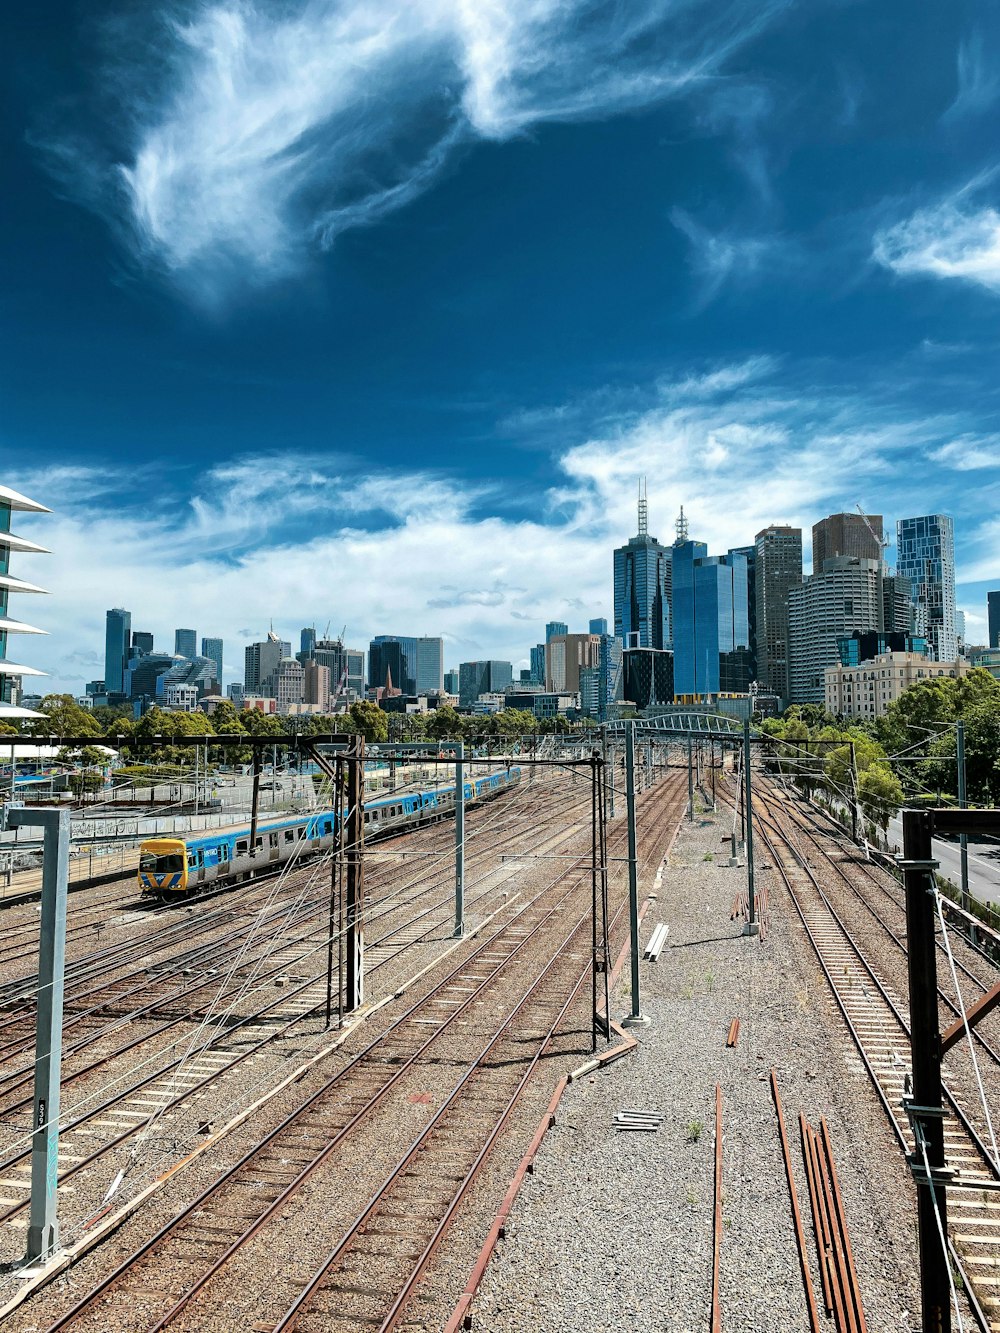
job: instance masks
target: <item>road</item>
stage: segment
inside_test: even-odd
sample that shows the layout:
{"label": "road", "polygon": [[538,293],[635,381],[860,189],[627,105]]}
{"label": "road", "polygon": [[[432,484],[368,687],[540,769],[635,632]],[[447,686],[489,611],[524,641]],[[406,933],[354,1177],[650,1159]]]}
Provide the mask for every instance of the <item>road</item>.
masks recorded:
{"label": "road", "polygon": [[[983,901],[1000,903],[1000,841],[975,841],[970,838],[968,846],[969,885],[971,894]],[[953,882],[957,887],[960,883],[960,854],[957,840],[951,841],[934,838],[933,842],[934,856],[940,863],[940,873]],[[902,849],[902,824],[900,818],[890,819],[888,834],[890,843]]]}

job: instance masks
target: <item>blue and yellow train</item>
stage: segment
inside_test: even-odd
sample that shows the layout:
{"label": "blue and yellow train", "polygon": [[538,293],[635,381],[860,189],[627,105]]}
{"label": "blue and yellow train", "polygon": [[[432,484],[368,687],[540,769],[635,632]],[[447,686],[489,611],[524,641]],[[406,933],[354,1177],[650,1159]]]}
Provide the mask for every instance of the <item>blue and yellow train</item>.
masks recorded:
{"label": "blue and yellow train", "polygon": [[[259,821],[252,849],[249,825],[210,830],[196,836],[150,838],[141,843],[138,873],[138,884],[144,895],[167,897],[185,893],[219,881],[241,879],[254,872],[285,863],[298,853],[311,854],[333,848],[337,811],[330,809],[301,815]],[[366,803],[364,815],[365,841],[391,832],[419,826],[441,818],[455,809],[455,784],[428,790],[391,795]],[[481,801],[515,785],[522,779],[520,766],[511,766],[463,783],[466,805]]]}

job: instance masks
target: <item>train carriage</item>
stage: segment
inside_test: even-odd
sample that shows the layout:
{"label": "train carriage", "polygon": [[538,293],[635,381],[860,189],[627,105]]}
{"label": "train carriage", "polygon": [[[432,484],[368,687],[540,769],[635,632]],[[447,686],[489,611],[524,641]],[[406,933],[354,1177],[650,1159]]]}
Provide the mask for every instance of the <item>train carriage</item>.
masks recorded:
{"label": "train carriage", "polygon": [[[143,895],[166,897],[179,896],[214,882],[238,880],[261,870],[289,862],[296,854],[314,855],[334,847],[337,811],[328,810],[259,822],[251,849],[249,826],[236,826],[183,837],[158,837],[142,841],[137,880]],[[455,809],[455,784],[427,790],[389,795],[365,804],[364,817],[366,841],[443,818]],[[517,784],[522,776],[520,766],[513,766],[462,784],[467,805],[490,798]]]}

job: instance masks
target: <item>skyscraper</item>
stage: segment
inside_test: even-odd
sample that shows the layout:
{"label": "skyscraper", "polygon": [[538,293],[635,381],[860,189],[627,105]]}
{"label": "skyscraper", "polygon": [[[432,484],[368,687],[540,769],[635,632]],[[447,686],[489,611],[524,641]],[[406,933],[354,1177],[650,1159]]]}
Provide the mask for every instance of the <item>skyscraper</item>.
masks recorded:
{"label": "skyscraper", "polygon": [[674,687],[675,695],[704,695],[747,692],[752,678],[749,627],[749,586],[747,556],[735,551],[721,557],[708,557],[706,544],[688,539],[672,548]]}
{"label": "skyscraper", "polygon": [[459,667],[459,698],[460,706],[467,707],[475,703],[481,694],[504,692],[512,683],[513,671],[511,662],[490,660],[461,663]]}
{"label": "skyscraper", "polygon": [[154,636],[151,632],[133,631],[131,637],[131,644],[133,649],[136,649],[145,654],[154,652]]}
{"label": "skyscraper", "polygon": [[385,686],[387,670],[391,675],[392,683],[402,694],[412,696],[416,694],[417,639],[410,636],[378,635],[371,640],[369,648],[369,659],[368,682],[370,689]]}
{"label": "skyscraper", "polygon": [[302,628],[300,635],[300,658],[310,658],[317,640],[315,626]]}
{"label": "skyscraper", "polygon": [[825,560],[822,572],[808,577],[789,590],[789,700],[793,703],[823,704],[825,699],[824,669],[840,662],[838,639],[859,632],[880,631],[882,622],[881,551],[878,559],[836,557]]}
{"label": "skyscraper", "polygon": [[530,648],[530,672],[533,683],[544,686],[545,682],[545,644],[539,644]]}
{"label": "skyscraper", "polygon": [[842,513],[831,515],[814,525],[812,530],[813,574],[822,573],[824,560],[836,557],[854,557],[881,561],[883,526],[881,515],[863,515],[859,513]]}
{"label": "skyscraper", "polygon": [[760,531],[755,538],[756,558],[755,579],[757,680],[781,698],[787,700],[789,696],[788,616],[790,590],[802,583],[802,529],[772,525]]}
{"label": "skyscraper", "polygon": [[589,622],[589,633],[599,635],[608,635],[608,623],[606,618],[592,618]]}
{"label": "skyscraper", "polygon": [[580,668],[596,668],[600,666],[601,648],[601,636],[589,634],[567,634],[553,637],[546,646],[546,688],[553,692],[577,692],[580,688]]}
{"label": "skyscraper", "polygon": [[266,680],[274,673],[283,658],[291,657],[291,644],[287,641],[282,641],[270,630],[266,640],[248,645],[245,649],[245,678],[244,689],[246,694],[257,694]]}
{"label": "skyscraper", "polygon": [[[10,531],[11,513],[51,513],[47,507],[5,486],[0,485],[0,573],[3,577],[0,587],[0,719],[7,721],[37,718],[42,715],[19,704],[22,676],[36,677],[46,674],[38,669],[7,658],[8,636],[12,634],[40,635],[47,632],[9,615],[9,593],[16,592],[39,594],[46,590],[10,574],[10,556],[12,551],[23,553],[48,553],[45,548]],[[11,795],[14,780],[11,774]]]}
{"label": "skyscraper", "polygon": [[193,660],[197,655],[197,635],[195,629],[175,629],[175,637],[174,654]]}
{"label": "skyscraper", "polygon": [[568,635],[568,624],[565,622],[552,621],[547,623],[545,629],[545,640],[548,644],[554,637]]}
{"label": "skyscraper", "polygon": [[415,693],[419,695],[438,694],[444,690],[443,641],[440,637],[417,637],[416,642],[415,681]]}
{"label": "skyscraper", "polygon": [[988,591],[987,596],[988,624],[988,644],[990,648],[1000,648],[1000,590],[996,591]]}
{"label": "skyscraper", "polygon": [[614,550],[614,608],[615,634],[626,647],[635,646],[662,648],[669,646],[671,631],[670,615],[671,552],[648,533],[648,513],[644,484],[638,503],[638,532],[627,544]]}
{"label": "skyscraper", "polygon": [[108,694],[120,694],[124,692],[124,674],[127,666],[131,632],[131,613],[123,608],[114,608],[106,612],[105,684]]}
{"label": "skyscraper", "polygon": [[313,647],[310,659],[328,668],[330,673],[330,692],[334,700],[346,702],[363,698],[365,691],[365,655],[363,650],[349,649],[340,638],[334,640],[318,639]]}
{"label": "skyscraper", "polygon": [[897,525],[897,574],[909,578],[913,589],[913,599],[919,613],[926,617],[926,624],[918,624],[920,631],[926,634],[932,660],[951,661],[956,659],[954,526],[951,516],[937,514],[898,520]]}
{"label": "skyscraper", "polygon": [[203,637],[201,643],[201,656],[211,659],[216,665],[215,681],[221,685],[223,664],[223,639],[217,638]]}

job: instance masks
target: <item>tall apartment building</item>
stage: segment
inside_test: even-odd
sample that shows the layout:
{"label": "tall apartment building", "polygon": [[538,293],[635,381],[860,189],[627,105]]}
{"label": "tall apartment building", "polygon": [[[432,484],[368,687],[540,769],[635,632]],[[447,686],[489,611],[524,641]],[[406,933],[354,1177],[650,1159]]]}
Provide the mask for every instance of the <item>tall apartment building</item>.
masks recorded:
{"label": "tall apartment building", "polygon": [[647,501],[643,489],[640,493],[638,509],[638,532],[623,546],[615,549],[613,557],[614,581],[614,631],[625,647],[636,646],[662,649],[669,646],[671,635],[671,551],[649,534]]}
{"label": "tall apartment building", "polygon": [[124,690],[124,677],[128,662],[131,633],[131,613],[123,608],[113,608],[106,611],[105,669],[104,676],[107,694],[122,694]]}
{"label": "tall apartment building", "polygon": [[51,513],[47,507],[6,486],[0,485],[0,720],[7,722],[37,718],[42,715],[19,704],[22,677],[42,677],[45,673],[31,666],[20,664],[8,657],[8,639],[11,634],[37,635],[47,632],[10,616],[9,597],[12,592],[41,594],[45,590],[10,574],[10,553],[48,553],[47,549],[12,532],[10,526],[12,513]]}
{"label": "tall apartment building", "polygon": [[802,556],[802,530],[796,527],[772,525],[755,534],[756,665],[758,681],[784,701],[788,699],[790,690],[789,673],[788,628],[789,595],[792,588],[801,585],[803,577]]}
{"label": "tall apartment building", "polygon": [[223,660],[223,642],[222,638],[203,637],[201,641],[201,656],[208,658],[214,662],[216,667],[215,680],[221,684],[222,680]]}
{"label": "tall apartment building", "polygon": [[958,679],[970,670],[970,663],[960,658],[950,662],[931,662],[921,653],[889,651],[852,666],[837,665],[825,668],[825,708],[834,715],[854,719],[870,719],[883,715],[890,704],[896,701],[908,688],[922,680],[943,676]]}
{"label": "tall apartment building", "polygon": [[317,707],[324,713],[330,709],[331,695],[331,674],[329,668],[312,659],[308,659],[304,664],[303,687],[303,703]]}
{"label": "tall apartment building", "polygon": [[814,525],[812,531],[813,574],[822,572],[825,561],[832,558],[847,557],[882,561],[883,520],[881,515],[863,515],[854,513],[833,514]]}
{"label": "tall apartment building", "polygon": [[602,636],[591,634],[564,634],[552,638],[546,645],[546,689],[550,692],[579,692],[581,668],[600,667]]}
{"label": "tall apartment building", "polygon": [[750,687],[752,659],[749,626],[749,581],[746,555],[735,551],[721,557],[708,557],[706,544],[688,539],[672,548],[674,689],[677,696],[702,696],[723,693],[746,693]]}
{"label": "tall apartment building", "polygon": [[883,572],[882,581],[882,606],[883,622],[882,626],[886,633],[916,634],[917,618],[913,598],[911,581],[908,577]]}
{"label": "tall apartment building", "polygon": [[835,557],[825,561],[821,572],[811,575],[789,590],[789,702],[824,704],[824,669],[839,664],[838,639],[855,633],[882,630],[881,552],[878,559]]}
{"label": "tall apartment building", "polygon": [[246,694],[261,694],[264,681],[274,672],[283,658],[291,656],[291,642],[281,640],[270,630],[266,640],[250,644],[245,649],[245,671],[244,690]]}
{"label": "tall apartment building", "polygon": [[175,630],[174,654],[190,659],[197,657],[197,635],[194,629],[179,628]]}
{"label": "tall apartment building", "polygon": [[546,646],[544,643],[533,646],[530,650],[530,674],[532,682],[543,687],[545,683],[545,650]]}
{"label": "tall apartment building", "polygon": [[988,591],[987,596],[988,626],[988,647],[993,648],[1000,648],[1000,590],[996,591]]}
{"label": "tall apartment building", "polygon": [[898,520],[897,525],[897,574],[910,579],[913,591],[913,600],[918,609],[918,631],[927,637],[933,660],[951,662],[957,657],[954,540],[954,525],[950,515],[936,514]]}
{"label": "tall apartment building", "polygon": [[348,648],[340,638],[332,640],[326,639],[317,639],[308,655],[299,654],[299,659],[304,664],[310,660],[327,667],[330,673],[330,689],[332,698],[344,702],[350,702],[365,697],[365,650]]}
{"label": "tall apartment building", "polygon": [[443,641],[440,637],[418,637],[415,642],[416,646],[415,665],[415,695],[441,694],[444,687],[444,672]]}
{"label": "tall apartment building", "polygon": [[511,662],[494,660],[465,662],[459,665],[459,701],[461,707],[469,707],[476,702],[481,694],[503,694],[513,682],[513,670]]}
{"label": "tall apartment building", "polygon": [[287,714],[293,705],[302,704],[304,697],[304,687],[305,671],[303,665],[288,652],[278,663],[272,672],[263,680],[261,693],[265,696],[276,700],[278,714]]}

